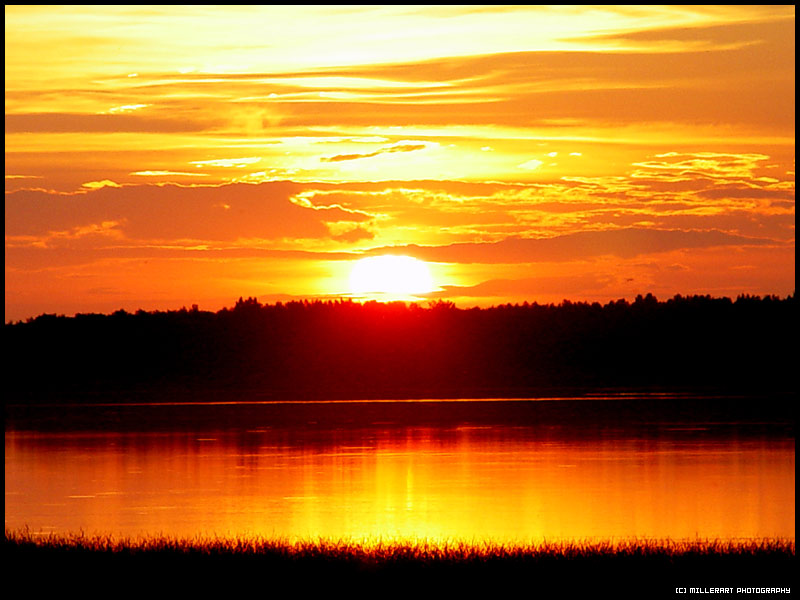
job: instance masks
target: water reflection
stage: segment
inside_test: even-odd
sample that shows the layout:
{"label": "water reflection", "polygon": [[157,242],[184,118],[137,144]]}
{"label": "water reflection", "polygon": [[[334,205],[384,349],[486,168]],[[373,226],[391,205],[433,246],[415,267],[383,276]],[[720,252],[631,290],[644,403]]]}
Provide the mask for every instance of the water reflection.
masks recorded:
{"label": "water reflection", "polygon": [[687,538],[794,537],[794,438],[782,428],[765,431],[761,423],[647,421],[643,423],[557,423],[541,417],[470,418],[457,415],[435,421],[403,422],[390,411],[361,406],[351,418],[340,405],[336,419],[319,418],[324,411],[313,412],[298,421],[279,419],[269,412],[242,422],[187,427],[183,420],[156,431],[82,431],[7,429],[5,439],[6,527],[58,532],[75,531],[111,533],[120,535],[161,534],[180,536],[257,534],[286,537],[416,536],[517,541],[630,537]]}

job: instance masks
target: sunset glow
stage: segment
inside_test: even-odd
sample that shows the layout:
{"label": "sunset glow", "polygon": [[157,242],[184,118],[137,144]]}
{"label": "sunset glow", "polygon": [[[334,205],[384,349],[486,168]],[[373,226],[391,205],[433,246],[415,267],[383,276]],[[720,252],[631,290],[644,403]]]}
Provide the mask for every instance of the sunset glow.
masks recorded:
{"label": "sunset glow", "polygon": [[173,309],[194,304],[215,311],[245,295],[267,302],[359,294],[375,276],[352,282],[349,267],[364,256],[401,255],[436,265],[432,281],[397,284],[425,300],[447,299],[465,307],[517,302],[606,301],[640,294],[787,295],[795,291],[794,6],[492,6],[334,6],[31,5],[5,7],[6,96],[5,319],[18,321],[38,314]]}
{"label": "sunset glow", "polygon": [[434,288],[433,282],[430,272],[424,262],[405,256],[388,256],[368,257],[357,261],[350,274],[350,292],[356,296],[379,293],[394,296],[406,296],[431,292]]}

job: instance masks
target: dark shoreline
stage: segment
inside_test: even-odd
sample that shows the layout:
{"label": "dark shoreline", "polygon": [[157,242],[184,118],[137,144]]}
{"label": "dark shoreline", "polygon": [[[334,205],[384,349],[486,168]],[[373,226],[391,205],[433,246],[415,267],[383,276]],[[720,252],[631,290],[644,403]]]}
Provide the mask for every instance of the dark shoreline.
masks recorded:
{"label": "dark shoreline", "polygon": [[[223,540],[210,542],[152,539],[147,542],[115,542],[105,538],[47,538],[37,541],[34,536],[5,533],[3,562],[14,577],[48,574],[49,579],[40,583],[62,590],[85,580],[96,586],[121,585],[145,591],[148,587],[176,585],[175,591],[225,589],[230,592],[255,585],[267,591],[287,584],[294,595],[301,589],[326,593],[337,588],[385,593],[412,590],[469,593],[480,590],[501,598],[513,593],[536,596],[542,593],[568,598],[610,593],[616,597],[675,597],[677,587],[711,590],[722,587],[792,587],[796,562],[794,541],[706,542],[666,543],[649,541],[625,544],[549,544],[541,548],[459,543],[442,547],[399,542],[371,548],[340,542],[293,544],[276,541]],[[757,597],[775,597],[761,593]]]}
{"label": "dark shoreline", "polygon": [[604,305],[564,301],[561,305],[528,304],[480,309],[461,309],[444,302],[426,308],[415,305],[317,301],[264,305],[252,298],[215,313],[192,310],[64,316],[48,315],[3,326],[4,342],[8,350],[5,401],[16,404],[87,403],[196,400],[221,393],[262,400],[293,400],[518,397],[574,396],[606,390],[635,390],[747,394],[794,392],[797,349],[792,333],[796,324],[796,298],[766,297],[713,298],[705,296],[680,297],[661,302],[650,294],[631,303],[622,300]]}

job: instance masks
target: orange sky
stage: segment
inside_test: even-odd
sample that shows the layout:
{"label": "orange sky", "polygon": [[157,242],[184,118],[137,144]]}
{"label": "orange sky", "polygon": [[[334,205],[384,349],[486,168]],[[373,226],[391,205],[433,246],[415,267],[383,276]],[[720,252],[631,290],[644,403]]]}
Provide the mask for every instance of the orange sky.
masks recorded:
{"label": "orange sky", "polygon": [[608,300],[651,292],[663,300],[676,294],[791,294],[795,289],[794,198],[794,6],[237,6],[5,6],[6,93],[5,320],[40,314],[174,309],[195,304],[209,311],[232,305],[239,296],[257,296],[262,302],[348,295],[348,277],[355,260],[366,255],[403,254],[427,261],[437,290],[419,299],[448,298],[463,306],[529,301]]}

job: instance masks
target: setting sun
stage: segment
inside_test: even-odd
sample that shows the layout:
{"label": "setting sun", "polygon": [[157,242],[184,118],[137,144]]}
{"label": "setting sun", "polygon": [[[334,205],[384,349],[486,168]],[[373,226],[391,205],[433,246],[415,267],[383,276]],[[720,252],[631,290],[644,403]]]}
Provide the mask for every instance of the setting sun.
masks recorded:
{"label": "setting sun", "polygon": [[405,256],[385,255],[365,258],[356,262],[350,273],[350,292],[354,295],[376,294],[399,295],[410,295],[431,292],[434,288],[433,279],[427,266],[424,262],[412,257]]}

